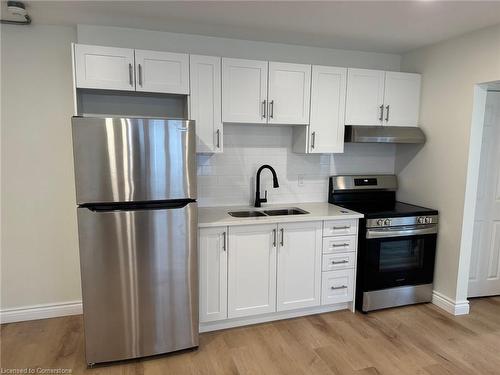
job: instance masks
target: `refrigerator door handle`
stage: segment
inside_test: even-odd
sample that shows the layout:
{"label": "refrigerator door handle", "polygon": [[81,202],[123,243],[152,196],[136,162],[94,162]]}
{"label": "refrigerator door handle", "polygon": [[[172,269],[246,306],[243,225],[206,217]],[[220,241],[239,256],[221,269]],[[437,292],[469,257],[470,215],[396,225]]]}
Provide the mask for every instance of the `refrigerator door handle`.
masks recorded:
{"label": "refrigerator door handle", "polygon": [[196,202],[195,200],[189,199],[182,200],[157,201],[151,202],[125,202],[109,203],[87,204],[80,205],[79,207],[88,209],[94,212],[103,212],[126,211],[151,210],[160,209],[178,209],[183,208],[190,203]]}

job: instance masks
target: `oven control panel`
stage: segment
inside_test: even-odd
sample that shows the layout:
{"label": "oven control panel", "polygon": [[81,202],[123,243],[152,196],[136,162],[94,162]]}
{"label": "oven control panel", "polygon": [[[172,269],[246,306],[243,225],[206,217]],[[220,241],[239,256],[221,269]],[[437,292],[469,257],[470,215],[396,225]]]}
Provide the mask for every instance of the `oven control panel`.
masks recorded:
{"label": "oven control panel", "polygon": [[404,217],[382,218],[368,219],[366,226],[367,228],[382,227],[388,227],[413,225],[438,224],[438,215],[432,215],[430,216],[418,216]]}

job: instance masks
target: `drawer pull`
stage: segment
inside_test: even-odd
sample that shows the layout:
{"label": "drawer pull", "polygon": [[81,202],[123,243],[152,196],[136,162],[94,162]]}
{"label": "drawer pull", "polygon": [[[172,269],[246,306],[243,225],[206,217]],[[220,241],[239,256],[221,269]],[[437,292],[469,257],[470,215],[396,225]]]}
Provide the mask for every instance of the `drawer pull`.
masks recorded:
{"label": "drawer pull", "polygon": [[344,230],[349,229],[352,227],[349,225],[347,226],[335,226],[334,225],[333,230]]}
{"label": "drawer pull", "polygon": [[349,288],[345,285],[341,285],[343,286],[337,286],[339,287],[332,286],[331,289],[334,290],[346,289]]}
{"label": "drawer pull", "polygon": [[347,260],[343,260],[341,261],[334,261],[330,262],[334,265],[339,264],[345,264],[350,262]]}
{"label": "drawer pull", "polygon": [[333,244],[330,246],[334,248],[339,247],[348,247],[349,245],[349,243],[345,243],[341,244]]}

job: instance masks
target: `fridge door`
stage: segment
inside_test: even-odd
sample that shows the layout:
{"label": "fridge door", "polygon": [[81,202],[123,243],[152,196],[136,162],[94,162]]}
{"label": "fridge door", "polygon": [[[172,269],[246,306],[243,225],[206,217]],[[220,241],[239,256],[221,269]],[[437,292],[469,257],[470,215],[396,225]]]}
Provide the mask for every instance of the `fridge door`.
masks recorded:
{"label": "fridge door", "polygon": [[108,118],[72,117],[72,127],[76,186],[77,204],[107,202],[149,201],[190,198],[196,199],[195,125],[193,121],[152,118]]}
{"label": "fridge door", "polygon": [[86,350],[86,359],[89,364],[148,356],[198,346],[198,290],[197,259],[197,202],[191,202],[175,208],[139,209],[108,211],[95,211],[82,207],[78,208],[78,220]]}

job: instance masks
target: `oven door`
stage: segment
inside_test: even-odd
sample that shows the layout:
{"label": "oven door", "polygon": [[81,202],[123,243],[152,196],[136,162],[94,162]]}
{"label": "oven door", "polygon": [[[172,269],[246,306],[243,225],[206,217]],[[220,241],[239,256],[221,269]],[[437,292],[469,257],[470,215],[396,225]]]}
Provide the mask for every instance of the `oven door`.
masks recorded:
{"label": "oven door", "polygon": [[369,228],[366,232],[366,244],[364,260],[364,291],[371,291],[406,285],[415,285],[432,283],[433,279],[437,234],[437,225],[419,225],[413,226],[386,228]]}

